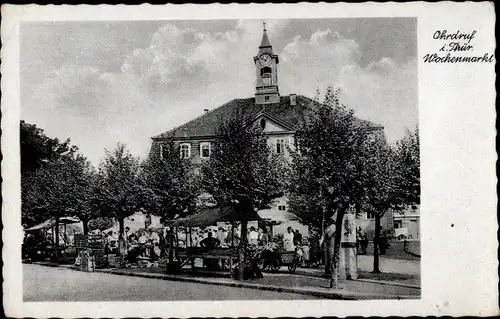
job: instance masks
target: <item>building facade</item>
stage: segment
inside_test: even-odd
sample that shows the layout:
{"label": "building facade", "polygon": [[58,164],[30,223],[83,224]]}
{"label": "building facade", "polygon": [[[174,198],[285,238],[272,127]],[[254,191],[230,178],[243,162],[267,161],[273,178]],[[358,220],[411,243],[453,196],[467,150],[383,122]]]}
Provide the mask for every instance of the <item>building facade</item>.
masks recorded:
{"label": "building facade", "polygon": [[[175,142],[179,147],[181,157],[190,159],[195,163],[199,163],[211,156],[212,143],[216,137],[216,131],[221,119],[227,118],[234,114],[244,117],[245,121],[261,126],[273,152],[288,157],[290,150],[294,150],[294,134],[299,125],[304,118],[319,102],[302,95],[292,94],[285,96],[280,95],[278,83],[278,73],[279,57],[273,49],[268,37],[267,31],[264,26],[262,38],[257,54],[253,58],[256,80],[254,96],[249,98],[238,98],[228,102],[212,110],[207,110],[200,116],[180,126],[152,138],[153,141],[150,156],[165,156],[163,150],[166,142],[173,137]],[[270,209],[275,211],[275,215],[289,216],[286,198],[278,198]],[[356,125],[363,126],[374,132],[383,132],[383,126],[359,119],[355,119]]]}
{"label": "building facade", "polygon": [[[380,224],[384,233],[388,236],[397,240],[420,240],[420,207],[416,206],[405,210],[399,211],[388,210],[381,219]],[[372,213],[364,212],[356,218],[356,226],[361,228],[370,240],[374,238],[375,232],[375,217]]]}

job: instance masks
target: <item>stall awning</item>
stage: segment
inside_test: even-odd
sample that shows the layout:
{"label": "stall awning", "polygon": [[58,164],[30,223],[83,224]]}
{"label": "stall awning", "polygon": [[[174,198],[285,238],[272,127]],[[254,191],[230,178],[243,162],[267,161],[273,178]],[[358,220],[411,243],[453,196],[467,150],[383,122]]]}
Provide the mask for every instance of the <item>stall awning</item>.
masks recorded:
{"label": "stall awning", "polygon": [[178,227],[190,227],[215,225],[218,222],[233,222],[246,220],[247,221],[261,220],[262,218],[254,211],[244,214],[233,207],[214,207],[210,208],[206,208],[201,210],[197,213],[187,217],[173,220],[169,220],[165,221],[165,225],[169,226]]}
{"label": "stall awning", "polygon": [[[25,231],[33,231],[43,229],[47,229],[51,228],[55,226],[56,222],[55,218],[51,218],[39,224],[24,230]],[[77,218],[71,217],[63,217],[59,218],[59,223],[60,225],[67,224],[71,224],[78,223],[81,221]]]}

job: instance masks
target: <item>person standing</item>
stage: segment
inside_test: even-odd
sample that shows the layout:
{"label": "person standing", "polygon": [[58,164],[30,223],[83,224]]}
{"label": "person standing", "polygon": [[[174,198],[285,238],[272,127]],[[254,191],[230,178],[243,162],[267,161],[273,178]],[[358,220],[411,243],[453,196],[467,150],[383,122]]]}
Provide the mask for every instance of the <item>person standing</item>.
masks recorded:
{"label": "person standing", "polygon": [[146,252],[146,248],[148,240],[148,239],[144,230],[140,230],[140,235],[138,241],[140,249],[140,256],[143,258]]}
{"label": "person standing", "polygon": [[296,229],[294,235],[294,239],[293,239],[295,247],[296,246],[301,246],[302,244],[302,235],[298,229]]}
{"label": "person standing", "polygon": [[286,232],[283,237],[284,249],[287,251],[295,251],[294,238],[294,233],[292,227],[288,227]]}
{"label": "person standing", "polygon": [[226,246],[227,236],[228,238],[228,233],[226,229],[224,227],[220,226],[218,229],[217,236],[218,239],[221,244],[222,245]]}
{"label": "person standing", "polygon": [[248,237],[250,244],[254,245],[258,245],[258,241],[259,235],[257,231],[253,225],[250,229],[250,232]]}
{"label": "person standing", "polygon": [[265,246],[268,244],[269,240],[269,235],[265,226],[263,228],[259,228],[259,241],[261,246]]}

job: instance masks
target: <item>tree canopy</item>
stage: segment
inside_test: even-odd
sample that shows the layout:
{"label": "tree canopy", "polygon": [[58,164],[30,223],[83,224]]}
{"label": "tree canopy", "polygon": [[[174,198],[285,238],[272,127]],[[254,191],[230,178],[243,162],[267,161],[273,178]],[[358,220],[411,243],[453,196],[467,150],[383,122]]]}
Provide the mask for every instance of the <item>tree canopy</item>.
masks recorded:
{"label": "tree canopy", "polygon": [[91,186],[94,176],[92,167],[85,157],[78,153],[78,148],[70,143],[69,139],[62,143],[57,139],[47,138],[42,129],[21,120],[21,156],[22,222],[24,226],[30,226],[41,222],[51,217],[71,216],[86,217],[92,213],[89,206],[89,201],[91,197]]}
{"label": "tree canopy", "polygon": [[[153,197],[151,192],[145,187],[145,183],[141,176],[139,159],[132,156],[124,144],[118,144],[114,151],[106,151],[106,155],[99,167],[98,176],[94,200],[94,206],[99,208],[101,216],[114,217],[121,221],[125,218],[139,211],[143,211],[147,202]],[[123,232],[122,228],[119,232]]]}
{"label": "tree canopy", "polygon": [[290,197],[290,208],[292,212],[305,221],[319,227],[324,211],[326,220],[330,220],[338,209],[346,209],[351,205],[359,202],[363,189],[364,169],[364,151],[363,147],[369,134],[366,127],[358,125],[352,111],[338,102],[338,93],[329,87],[326,94],[324,102],[312,104],[309,116],[304,120],[296,134],[297,151],[293,152],[289,187]]}
{"label": "tree canopy", "polygon": [[143,165],[143,172],[147,187],[151,190],[153,196],[150,202],[146,203],[147,208],[149,213],[168,219],[172,219],[177,216],[183,217],[194,212],[196,207],[197,199],[200,193],[199,180],[196,175],[194,164],[188,159],[184,159],[180,157],[180,150],[171,137],[163,143],[161,148],[163,153],[161,157],[153,153]]}
{"label": "tree canopy", "polygon": [[202,188],[207,192],[212,195],[217,204],[222,206],[226,205],[239,207],[243,209],[259,209],[267,207],[273,199],[282,193],[284,180],[283,161],[280,155],[272,153],[268,145],[267,140],[261,128],[245,121],[241,115],[233,114],[229,119],[220,122],[210,158],[201,166],[202,180]]}

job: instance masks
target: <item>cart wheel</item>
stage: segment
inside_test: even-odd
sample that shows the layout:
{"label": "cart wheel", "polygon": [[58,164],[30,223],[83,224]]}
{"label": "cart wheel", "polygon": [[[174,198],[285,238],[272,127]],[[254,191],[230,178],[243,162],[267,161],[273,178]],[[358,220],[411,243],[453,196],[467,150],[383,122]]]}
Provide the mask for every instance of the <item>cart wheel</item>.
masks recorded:
{"label": "cart wheel", "polygon": [[297,265],[295,263],[290,265],[289,264],[288,269],[290,273],[294,273],[296,269]]}
{"label": "cart wheel", "polygon": [[281,267],[281,264],[279,260],[275,260],[275,262],[269,266],[271,271],[274,272],[278,272]]}

